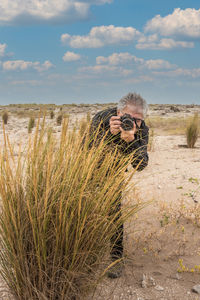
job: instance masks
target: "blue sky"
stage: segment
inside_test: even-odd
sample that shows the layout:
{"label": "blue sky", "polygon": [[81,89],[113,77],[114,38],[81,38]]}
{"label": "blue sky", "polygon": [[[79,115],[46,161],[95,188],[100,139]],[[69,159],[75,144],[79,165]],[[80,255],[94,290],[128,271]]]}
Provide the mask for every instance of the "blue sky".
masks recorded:
{"label": "blue sky", "polygon": [[200,104],[200,7],[196,0],[187,1],[183,0],[164,1],[150,0],[21,0],[1,0],[0,7],[0,104],[19,103],[92,103],[115,102],[130,91],[139,93],[150,103],[193,103]]}

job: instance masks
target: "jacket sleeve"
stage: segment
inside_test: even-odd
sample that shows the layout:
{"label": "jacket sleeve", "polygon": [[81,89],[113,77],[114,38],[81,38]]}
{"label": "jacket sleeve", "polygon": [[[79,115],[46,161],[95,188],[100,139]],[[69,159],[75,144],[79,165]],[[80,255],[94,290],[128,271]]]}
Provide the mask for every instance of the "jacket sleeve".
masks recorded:
{"label": "jacket sleeve", "polygon": [[[138,171],[142,171],[148,164],[149,156],[148,158],[147,148],[149,137],[149,129],[146,125],[145,128],[143,128],[141,132],[135,135],[135,140],[132,142],[125,145],[123,152],[125,154],[129,154],[133,152],[133,158],[131,162],[133,168],[137,168]],[[137,165],[140,164],[139,166]]]}
{"label": "jacket sleeve", "polygon": [[93,118],[90,125],[89,132],[90,137],[89,148],[92,147],[92,146],[95,140],[95,145],[99,145],[98,144],[104,136],[106,133],[107,127],[106,129],[105,123],[105,119],[104,121],[105,116],[101,113],[103,112],[98,112]]}
{"label": "jacket sleeve", "polygon": [[92,136],[97,132],[98,126],[99,128],[98,133],[98,137],[100,138],[104,136],[105,132],[105,127],[103,122],[103,118],[102,117],[101,112],[100,112],[96,114],[93,118],[91,122],[90,131],[90,135]]}

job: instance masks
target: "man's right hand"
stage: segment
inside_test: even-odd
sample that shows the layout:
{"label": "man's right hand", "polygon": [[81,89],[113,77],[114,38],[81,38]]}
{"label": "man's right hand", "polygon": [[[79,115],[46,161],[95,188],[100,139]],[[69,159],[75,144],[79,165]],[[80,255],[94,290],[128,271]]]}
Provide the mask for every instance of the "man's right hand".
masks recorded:
{"label": "man's right hand", "polygon": [[120,124],[121,126],[120,116],[112,116],[109,121],[110,127],[110,132],[114,135],[118,134],[120,131]]}

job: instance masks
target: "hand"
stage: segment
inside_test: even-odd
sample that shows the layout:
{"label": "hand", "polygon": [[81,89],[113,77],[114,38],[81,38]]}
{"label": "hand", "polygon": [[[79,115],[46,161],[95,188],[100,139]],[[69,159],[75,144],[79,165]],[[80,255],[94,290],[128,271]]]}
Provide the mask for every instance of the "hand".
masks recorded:
{"label": "hand", "polygon": [[120,131],[120,124],[121,126],[120,116],[112,116],[109,121],[110,127],[110,132],[114,135],[118,134]]}
{"label": "hand", "polygon": [[135,139],[134,134],[135,134],[137,130],[135,122],[133,122],[133,126],[134,126],[132,130],[126,131],[120,126],[121,135],[121,139],[122,139],[128,143],[133,141]]}

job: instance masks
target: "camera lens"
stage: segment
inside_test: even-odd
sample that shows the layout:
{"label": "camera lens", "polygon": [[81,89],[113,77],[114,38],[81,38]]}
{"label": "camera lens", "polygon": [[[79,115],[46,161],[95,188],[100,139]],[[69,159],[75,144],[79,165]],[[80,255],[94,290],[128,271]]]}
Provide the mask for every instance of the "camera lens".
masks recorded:
{"label": "camera lens", "polygon": [[125,115],[121,117],[121,122],[122,122],[121,126],[123,130],[124,129],[126,131],[132,130],[134,126],[133,127],[133,122],[134,122],[132,118],[131,117],[131,116],[125,114]]}

